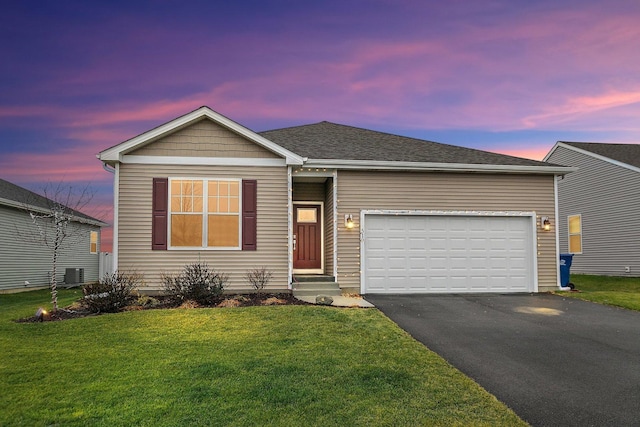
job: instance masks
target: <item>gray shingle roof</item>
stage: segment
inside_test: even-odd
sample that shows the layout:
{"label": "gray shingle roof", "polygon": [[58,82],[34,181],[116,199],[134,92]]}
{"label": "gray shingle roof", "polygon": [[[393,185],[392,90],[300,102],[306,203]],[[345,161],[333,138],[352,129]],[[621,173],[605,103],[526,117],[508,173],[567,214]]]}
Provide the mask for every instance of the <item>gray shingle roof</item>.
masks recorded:
{"label": "gray shingle roof", "polygon": [[[21,207],[27,205],[42,209],[48,211],[54,202],[50,199],[0,178],[0,199],[4,199],[15,203],[15,205]],[[106,224],[98,220],[79,211],[69,208],[78,217],[92,222]]]}
{"label": "gray shingle roof", "polygon": [[558,141],[561,143],[596,154],[636,167],[640,167],[640,144],[601,143],[574,142]]}
{"label": "gray shingle roof", "polygon": [[526,166],[551,166],[548,163],[504,155],[468,148],[412,138],[323,121],[319,123],[261,132],[260,135],[301,156],[316,159],[362,160],[437,163],[474,164]]}

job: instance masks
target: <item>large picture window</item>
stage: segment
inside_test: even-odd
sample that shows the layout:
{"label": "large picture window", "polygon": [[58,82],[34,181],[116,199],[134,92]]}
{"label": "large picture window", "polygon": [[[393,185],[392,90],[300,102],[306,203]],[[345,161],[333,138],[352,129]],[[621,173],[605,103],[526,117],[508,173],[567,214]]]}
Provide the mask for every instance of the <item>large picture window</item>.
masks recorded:
{"label": "large picture window", "polygon": [[169,246],[175,248],[213,248],[240,249],[240,215],[241,211],[240,180],[226,179],[170,179],[170,217],[169,221],[170,231]]}
{"label": "large picture window", "polygon": [[582,253],[582,226],[581,215],[569,215],[568,218],[568,248],[570,253],[578,254]]}

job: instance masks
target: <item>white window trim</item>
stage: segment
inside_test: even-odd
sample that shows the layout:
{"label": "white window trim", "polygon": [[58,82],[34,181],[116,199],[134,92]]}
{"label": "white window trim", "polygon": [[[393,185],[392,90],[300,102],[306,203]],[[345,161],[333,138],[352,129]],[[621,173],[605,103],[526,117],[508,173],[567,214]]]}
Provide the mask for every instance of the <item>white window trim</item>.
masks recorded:
{"label": "white window trim", "polygon": [[[168,241],[167,250],[174,250],[178,251],[185,250],[227,251],[232,250],[242,250],[242,178],[214,177],[169,177],[168,181],[167,225]],[[171,207],[171,185],[172,181],[179,181],[182,180],[203,181],[203,210],[201,214],[203,219],[202,240],[202,246],[171,246],[171,218],[173,214]],[[238,182],[238,246],[232,247],[210,247],[206,245],[208,234],[208,225],[207,216],[210,214],[207,212],[208,202],[208,181],[217,181]]]}
{"label": "white window trim", "polygon": [[[567,249],[569,253],[576,254],[582,254],[584,249],[583,246],[583,223],[581,214],[573,214],[571,215],[567,215],[567,234],[568,238],[567,243]],[[579,216],[580,224],[580,230],[579,234],[580,238],[580,244],[581,252],[572,252],[570,247],[571,235],[577,235],[578,233],[571,234],[570,229],[570,218]]]}

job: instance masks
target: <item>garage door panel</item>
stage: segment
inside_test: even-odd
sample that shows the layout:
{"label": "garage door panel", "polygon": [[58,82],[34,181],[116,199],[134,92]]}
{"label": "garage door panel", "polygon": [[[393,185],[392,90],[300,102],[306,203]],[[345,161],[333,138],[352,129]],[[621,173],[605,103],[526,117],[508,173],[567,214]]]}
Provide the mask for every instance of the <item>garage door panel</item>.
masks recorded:
{"label": "garage door panel", "polygon": [[531,217],[479,216],[413,215],[367,215],[365,219],[364,268],[364,293],[416,293],[435,292],[439,293],[474,292],[524,292],[533,290],[533,253]]}

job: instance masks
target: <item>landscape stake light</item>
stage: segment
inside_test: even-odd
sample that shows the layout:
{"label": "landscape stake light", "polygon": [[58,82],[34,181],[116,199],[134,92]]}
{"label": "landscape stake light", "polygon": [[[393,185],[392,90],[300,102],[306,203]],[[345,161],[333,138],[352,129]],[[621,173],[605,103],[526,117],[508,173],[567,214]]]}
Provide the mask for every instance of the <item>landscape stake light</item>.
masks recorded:
{"label": "landscape stake light", "polygon": [[41,322],[48,318],[48,313],[45,308],[39,307],[35,314],[36,319]]}

